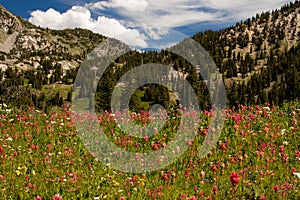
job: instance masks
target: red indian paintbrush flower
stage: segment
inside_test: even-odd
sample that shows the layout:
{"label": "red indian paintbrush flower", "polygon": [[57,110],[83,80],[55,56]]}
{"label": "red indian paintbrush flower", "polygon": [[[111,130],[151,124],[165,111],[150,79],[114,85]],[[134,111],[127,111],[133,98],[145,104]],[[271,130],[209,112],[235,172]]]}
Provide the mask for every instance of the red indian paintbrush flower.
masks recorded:
{"label": "red indian paintbrush flower", "polygon": [[62,196],[58,195],[60,194],[55,194],[52,198],[52,200],[62,200],[63,199]]}
{"label": "red indian paintbrush flower", "polygon": [[278,184],[277,186],[276,184],[273,188],[276,193],[278,192],[279,188]]}
{"label": "red indian paintbrush flower", "polygon": [[39,196],[34,197],[34,200],[41,200],[43,199]]}
{"label": "red indian paintbrush flower", "polygon": [[213,193],[216,195],[218,192],[218,188],[215,184],[213,187]]}
{"label": "red indian paintbrush flower", "polygon": [[234,172],[232,172],[230,176],[230,180],[233,186],[237,185],[239,181],[239,177],[238,173]]}
{"label": "red indian paintbrush flower", "polygon": [[188,199],[190,200],[198,200],[198,198],[194,196],[193,196]]}
{"label": "red indian paintbrush flower", "polygon": [[261,200],[266,200],[266,196],[263,194],[260,199]]}

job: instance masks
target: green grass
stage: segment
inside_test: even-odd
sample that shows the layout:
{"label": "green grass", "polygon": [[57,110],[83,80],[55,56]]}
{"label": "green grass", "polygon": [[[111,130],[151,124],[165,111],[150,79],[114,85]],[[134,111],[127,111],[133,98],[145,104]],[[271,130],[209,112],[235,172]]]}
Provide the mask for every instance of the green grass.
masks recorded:
{"label": "green grass", "polygon": [[47,85],[43,85],[41,91],[43,93],[47,96],[45,97],[50,97],[54,95],[58,92],[61,94],[64,99],[66,98],[69,90],[71,90],[72,86],[72,85],[59,84],[55,83],[53,84]]}
{"label": "green grass", "polygon": [[[226,111],[227,116],[221,135],[214,149],[204,158],[197,158],[198,148],[203,140],[212,112],[202,113],[198,135],[193,144],[180,158],[165,168],[157,171],[140,174],[126,173],[107,167],[92,156],[85,147],[78,135],[73,123],[74,117],[69,110],[58,110],[48,115],[30,108],[0,111],[0,199],[33,199],[38,196],[44,199],[50,199],[57,193],[65,199],[154,199],[259,199],[265,196],[268,199],[300,199],[300,179],[292,172],[300,172],[300,148],[299,144],[300,105],[298,101],[294,103],[287,103],[282,107],[275,107],[265,108],[261,106],[246,107],[242,106],[236,111],[230,109]],[[147,141],[126,135],[120,131],[109,115],[98,116],[102,119],[100,124],[112,141],[120,148],[136,152],[147,151],[153,151],[154,143],[159,147],[172,139],[172,124],[160,133]],[[233,185],[230,180],[230,174],[237,171],[238,177],[237,185]],[[148,119],[146,115],[136,116],[136,120],[143,124]],[[82,124],[88,124],[89,118],[83,118]],[[95,142],[92,137],[91,143]]]}

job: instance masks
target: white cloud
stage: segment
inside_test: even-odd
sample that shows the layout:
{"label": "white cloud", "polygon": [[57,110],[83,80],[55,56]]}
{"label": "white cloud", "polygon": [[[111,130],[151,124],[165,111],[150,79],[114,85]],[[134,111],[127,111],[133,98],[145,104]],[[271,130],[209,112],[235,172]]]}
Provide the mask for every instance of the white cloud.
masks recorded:
{"label": "white cloud", "polygon": [[225,10],[231,13],[231,18],[239,20],[243,19],[250,18],[256,14],[257,13],[261,13],[261,12],[279,8],[283,5],[290,2],[290,0],[237,0],[204,0],[203,2],[209,7],[215,8],[216,9]]}
{"label": "white cloud", "polygon": [[[88,29],[106,36],[113,37],[120,39],[124,42],[136,46],[147,47],[147,37],[136,29],[126,28],[130,25],[132,27],[144,27],[144,30],[148,35],[150,39],[158,40],[166,33],[146,27],[162,27],[171,28],[190,25],[194,23],[205,22],[212,22],[225,23],[243,20],[256,14],[261,12],[278,8],[284,4],[289,2],[289,0],[162,0],[102,0],[101,1],[85,4],[83,0],[80,4],[86,6],[74,6],[66,12],[61,13],[53,9],[50,9],[44,12],[39,10],[32,12],[29,21],[36,25],[47,27],[54,29],[60,29],[80,27]],[[98,13],[108,13],[115,18],[109,18],[104,16],[100,16],[96,19],[91,18],[91,12]]]}
{"label": "white cloud", "polygon": [[135,23],[136,26],[148,26],[159,27],[157,26],[166,27],[172,27],[179,26],[201,21],[213,20],[217,20],[220,13],[209,13],[202,11],[197,11],[195,8],[202,6],[201,1],[195,0],[163,0],[165,1],[157,0],[110,0],[106,1],[101,1],[94,3],[92,3],[85,5],[89,8],[93,10],[100,10],[113,9],[113,11]]}
{"label": "white cloud", "polygon": [[109,8],[122,9],[131,12],[140,12],[146,10],[149,6],[150,4],[148,0],[112,0],[108,1],[102,1],[95,3],[89,4],[92,6],[90,7],[102,9]]}
{"label": "white cloud", "polygon": [[148,38],[144,34],[140,34],[138,30],[134,29],[132,29],[128,31],[118,35],[116,37],[125,43],[135,47],[140,47],[144,48],[148,47],[148,45],[146,41]]}
{"label": "white cloud", "polygon": [[83,28],[91,30],[94,32],[110,37],[113,37],[119,39],[128,44],[133,45],[138,45],[142,47],[148,46],[144,39],[146,39],[136,30],[127,28],[115,19],[102,16],[99,16],[96,20],[91,17],[91,12],[85,7],[78,6],[74,6],[63,14],[51,8],[44,12],[44,11],[37,10],[32,12],[28,22],[30,22],[41,27],[55,29],[59,30],[69,28]]}
{"label": "white cloud", "polygon": [[48,27],[54,29],[58,29],[73,28],[77,27],[88,28],[92,27],[94,23],[91,19],[91,14],[89,10],[85,8],[78,6],[73,6],[72,8],[64,13],[61,14],[61,13],[51,8],[49,9],[45,12],[39,10],[31,12],[31,17],[29,18],[29,22],[42,27]]}
{"label": "white cloud", "polygon": [[209,21],[218,21],[222,22],[235,21],[239,21],[245,19],[263,11],[274,9],[279,7],[284,4],[289,2],[291,0],[162,0],[109,0],[105,1],[103,0],[98,2],[85,5],[91,9],[96,10],[94,9],[103,10],[111,9],[116,13],[133,22],[138,26],[146,25],[155,27],[159,26],[172,28],[170,27],[185,26],[194,23]]}
{"label": "white cloud", "polygon": [[169,33],[169,31],[167,29],[159,27],[150,27],[144,26],[143,28],[145,32],[149,35],[151,39],[155,40],[159,40],[162,38],[160,37]]}

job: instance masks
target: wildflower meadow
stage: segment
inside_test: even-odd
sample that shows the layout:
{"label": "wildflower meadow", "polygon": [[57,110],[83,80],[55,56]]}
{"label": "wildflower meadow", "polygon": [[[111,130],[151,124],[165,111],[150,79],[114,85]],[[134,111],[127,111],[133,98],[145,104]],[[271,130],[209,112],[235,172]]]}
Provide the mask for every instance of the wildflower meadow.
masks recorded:
{"label": "wildflower meadow", "polygon": [[[22,108],[11,108],[3,106],[0,115],[0,199],[33,199],[37,200],[46,199],[115,199],[119,200],[132,199],[178,199],[182,200],[215,199],[300,199],[300,146],[299,142],[300,106],[299,101],[278,107],[268,105],[260,106],[241,106],[225,110],[226,118],[222,131],[217,143],[207,156],[199,159],[197,150],[207,133],[210,119],[214,112],[204,111],[201,115],[201,121],[197,132],[187,151],[173,163],[160,170],[136,174],[119,171],[103,164],[87,150],[74,125],[74,117],[71,110],[64,108],[54,110],[49,114],[34,109],[30,107]],[[174,136],[171,130],[175,129],[176,124],[171,122],[159,133],[153,137],[137,138],[129,134],[122,134],[113,122],[113,117],[109,112],[98,116],[99,124],[111,141],[120,148],[134,152],[156,151],[167,146]],[[149,117],[146,111],[132,116],[136,123],[146,124]]]}

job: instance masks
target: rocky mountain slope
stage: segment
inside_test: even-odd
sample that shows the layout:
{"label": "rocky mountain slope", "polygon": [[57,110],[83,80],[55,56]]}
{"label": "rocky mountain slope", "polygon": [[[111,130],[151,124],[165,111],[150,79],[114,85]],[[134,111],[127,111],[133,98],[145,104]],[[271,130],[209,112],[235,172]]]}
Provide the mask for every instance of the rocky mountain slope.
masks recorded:
{"label": "rocky mountain slope", "polygon": [[[215,57],[215,61],[223,73],[223,68],[229,60],[239,60],[239,58],[244,58],[248,55],[252,59],[256,61],[251,71],[257,71],[262,67],[267,65],[268,58],[270,57],[271,52],[275,50],[281,52],[287,51],[292,47],[297,46],[300,40],[300,2],[298,1],[294,3],[284,6],[279,10],[265,12],[243,22],[237,23],[235,27],[230,27],[224,30],[214,32],[208,31],[196,34],[193,38],[198,41]],[[243,77],[252,75],[250,73],[238,73],[238,75],[232,77]],[[241,68],[243,67],[241,61],[236,64],[238,71],[242,72]],[[230,74],[228,78],[232,78]]]}
{"label": "rocky mountain slope", "polygon": [[77,68],[88,53],[86,52],[90,52],[104,37],[87,30],[80,29],[59,31],[45,29],[37,27],[22,19],[15,16],[6,10],[4,7],[0,6],[0,53],[1,59],[0,63],[2,69],[11,66],[15,66],[21,69],[29,69],[43,67],[42,60],[51,60],[54,66],[54,62],[61,64],[63,69]]}
{"label": "rocky mountain slope", "polygon": [[60,105],[67,97],[69,93],[68,99],[70,100],[70,91],[73,82],[76,76],[76,72],[82,62],[95,46],[101,42],[106,37],[94,33],[88,30],[80,29],[53,30],[40,28],[32,24],[21,18],[15,16],[0,5],[0,102],[11,103],[18,106],[25,105],[30,105],[42,108],[53,105]]}
{"label": "rocky mountain slope", "polygon": [[[231,104],[246,103],[258,103],[267,101],[270,102],[281,96],[285,99],[292,99],[296,96],[299,97],[300,90],[299,75],[300,71],[299,60],[300,24],[300,2],[297,1],[283,6],[278,10],[265,12],[243,22],[238,23],[234,26],[220,31],[207,31],[195,34],[193,38],[201,44],[205,49],[209,51],[224,77],[229,98],[236,102]],[[288,79],[294,82],[289,87]],[[287,93],[291,90],[293,91],[293,95]]]}

